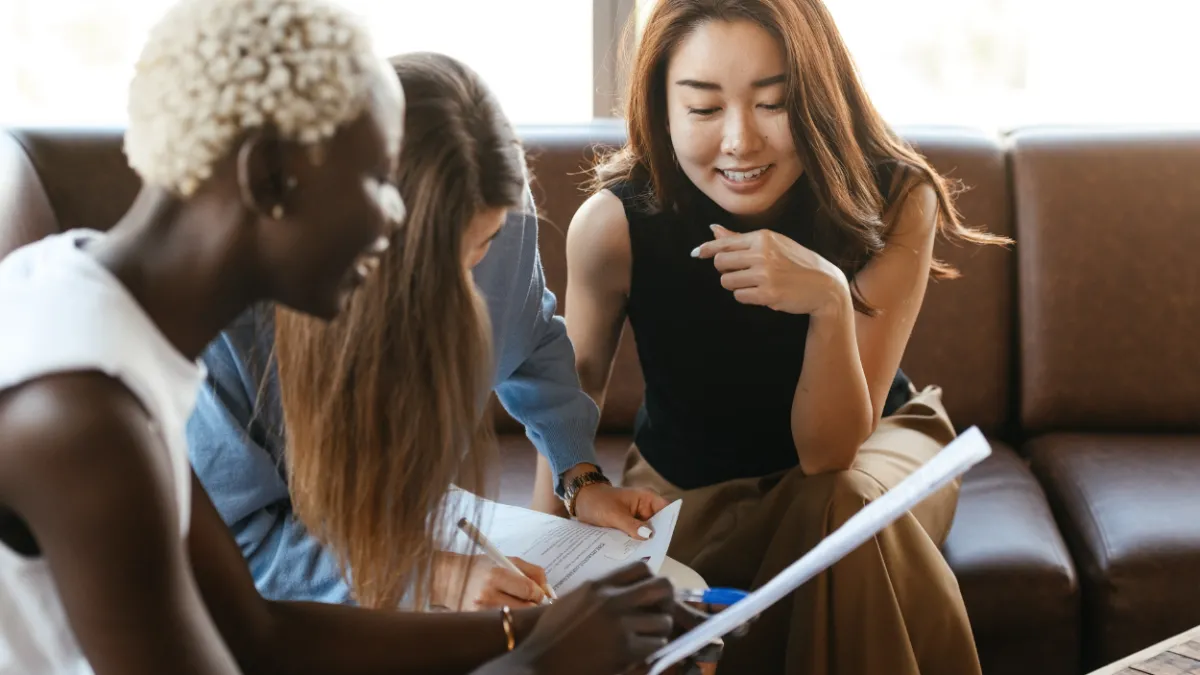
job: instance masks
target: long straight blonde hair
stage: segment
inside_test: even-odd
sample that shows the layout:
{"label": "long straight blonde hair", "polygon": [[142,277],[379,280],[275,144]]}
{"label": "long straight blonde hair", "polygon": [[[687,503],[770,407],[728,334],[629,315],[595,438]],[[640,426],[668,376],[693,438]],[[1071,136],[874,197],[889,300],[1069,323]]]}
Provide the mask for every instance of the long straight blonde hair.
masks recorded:
{"label": "long straight blonde hair", "polygon": [[406,94],[407,114],[397,183],[410,215],[376,273],[355,295],[341,317],[328,324],[279,307],[276,317],[276,350],[285,423],[290,486],[297,514],[313,534],[336,553],[360,605],[395,608],[408,591],[417,607],[430,599],[433,554],[450,537],[445,496],[452,483],[476,492],[486,477],[494,442],[485,408],[493,370],[487,310],[463,261],[463,236],[476,213],[485,209],[521,206],[526,184],[524,156],[515,133],[494,98],[475,73],[446,56],[422,53],[392,59]]}

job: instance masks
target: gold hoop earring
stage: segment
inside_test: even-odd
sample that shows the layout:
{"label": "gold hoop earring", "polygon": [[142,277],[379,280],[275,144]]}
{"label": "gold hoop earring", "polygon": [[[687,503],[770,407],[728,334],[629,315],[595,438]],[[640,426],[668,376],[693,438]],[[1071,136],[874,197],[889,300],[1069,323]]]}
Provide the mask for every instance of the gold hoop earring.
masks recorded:
{"label": "gold hoop earring", "polygon": [[249,184],[250,171],[249,166],[251,147],[251,143],[247,142],[242,144],[238,151],[237,162],[237,175],[239,192],[244,206],[248,208],[254,208],[256,201]]}

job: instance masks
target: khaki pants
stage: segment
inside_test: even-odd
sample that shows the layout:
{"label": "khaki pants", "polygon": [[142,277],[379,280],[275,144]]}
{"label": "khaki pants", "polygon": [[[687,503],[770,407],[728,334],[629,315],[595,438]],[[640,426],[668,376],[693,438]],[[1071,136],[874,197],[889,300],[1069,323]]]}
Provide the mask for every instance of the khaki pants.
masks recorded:
{"label": "khaki pants", "polygon": [[[745,637],[727,640],[719,668],[721,675],[784,673],[802,675],[979,675],[980,668],[972,634],[957,582],[940,552],[954,515],[960,485],[956,481],[917,506],[874,538],[762,614]],[[796,560],[862,508],[937,454],[955,435],[937,387],[928,387],[881,423],[859,451],[851,470],[809,476],[796,469],[760,478],[740,479],[684,492],[661,477],[633,446],[626,459],[623,485],[654,488],[668,498],[685,500],[668,555],[698,571],[710,585],[755,589]]]}

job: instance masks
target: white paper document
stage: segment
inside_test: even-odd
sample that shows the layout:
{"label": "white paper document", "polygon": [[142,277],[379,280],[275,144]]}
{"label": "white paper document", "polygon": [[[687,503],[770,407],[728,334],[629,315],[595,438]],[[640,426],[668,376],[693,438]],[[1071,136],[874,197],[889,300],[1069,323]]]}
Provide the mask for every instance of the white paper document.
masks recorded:
{"label": "white paper document", "polygon": [[[518,507],[493,502],[459,490],[455,490],[454,523],[460,515],[469,518],[505,556],[519,558],[544,568],[551,586],[559,596],[569,593],[583,583],[606,575],[635,561],[644,560],[653,573],[658,573],[663,564],[679,514],[681,501],[677,500],[647,521],[654,532],[652,539],[644,541],[634,539],[617,530],[597,527]],[[452,549],[466,552],[470,544],[465,536],[459,533]]]}
{"label": "white paper document", "polygon": [[653,665],[649,675],[659,675],[715,639],[725,635],[762,612],[866,542],[917,504],[949,483],[991,453],[990,445],[977,427],[971,427],[906,479],[866,506],[802,557],[749,596],[719,613],[650,656],[647,661]]}

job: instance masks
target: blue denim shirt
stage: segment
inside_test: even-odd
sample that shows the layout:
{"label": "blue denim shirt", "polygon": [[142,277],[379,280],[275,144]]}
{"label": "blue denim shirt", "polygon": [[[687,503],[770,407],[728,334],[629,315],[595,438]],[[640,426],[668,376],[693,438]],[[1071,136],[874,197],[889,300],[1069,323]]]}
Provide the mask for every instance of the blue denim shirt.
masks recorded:
{"label": "blue denim shirt", "polygon": [[[243,315],[208,346],[202,358],[209,372],[187,430],[192,466],[241,548],[260,593],[271,599],[351,603],[350,590],[332,553],[322,548],[294,516],[287,486],[283,421],[275,373],[268,359],[274,337],[271,308],[259,308]],[[546,287],[538,247],[537,220],[530,207],[527,213],[512,212],[483,261],[474,270],[474,280],[487,302],[493,329],[496,366],[494,390],[505,409],[522,424],[536,449],[548,458],[556,476],[582,462],[595,463],[594,438],[599,416],[597,405],[581,390],[574,366],[574,352],[561,317],[556,315],[556,296]]]}

